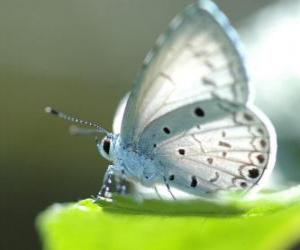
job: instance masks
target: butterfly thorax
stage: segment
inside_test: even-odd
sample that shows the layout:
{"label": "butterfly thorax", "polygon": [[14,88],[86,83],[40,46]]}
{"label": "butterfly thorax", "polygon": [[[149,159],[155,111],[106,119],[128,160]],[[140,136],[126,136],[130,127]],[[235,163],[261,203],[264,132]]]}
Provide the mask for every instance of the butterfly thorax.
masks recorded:
{"label": "butterfly thorax", "polygon": [[159,176],[158,172],[162,174],[161,167],[156,164],[151,158],[135,150],[135,148],[130,145],[124,145],[121,141],[119,136],[118,136],[115,143],[114,150],[114,157],[113,161],[114,165],[119,166],[124,170],[126,176],[130,179],[137,181],[146,186],[151,186],[155,182],[157,183]]}

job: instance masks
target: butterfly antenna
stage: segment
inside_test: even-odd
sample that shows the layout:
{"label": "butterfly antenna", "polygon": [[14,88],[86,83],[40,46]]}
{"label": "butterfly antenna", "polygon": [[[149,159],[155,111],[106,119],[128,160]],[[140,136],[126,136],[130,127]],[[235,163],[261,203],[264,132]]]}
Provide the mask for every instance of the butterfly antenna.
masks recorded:
{"label": "butterfly antenna", "polygon": [[58,117],[73,123],[77,123],[86,126],[93,127],[95,128],[97,132],[101,133],[110,134],[109,131],[108,131],[102,127],[96,122],[86,121],[79,118],[73,117],[69,115],[59,111],[50,107],[46,107],[45,110],[46,113],[51,114]]}
{"label": "butterfly antenna", "polygon": [[176,198],[172,192],[170,187],[169,182],[168,184],[165,176],[163,176],[163,179],[166,187],[168,191],[173,199],[174,200],[176,200]]}

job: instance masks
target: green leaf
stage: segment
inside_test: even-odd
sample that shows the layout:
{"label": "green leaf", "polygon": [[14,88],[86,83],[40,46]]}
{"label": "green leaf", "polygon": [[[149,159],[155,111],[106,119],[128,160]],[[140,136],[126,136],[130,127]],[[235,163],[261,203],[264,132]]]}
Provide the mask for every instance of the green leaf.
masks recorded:
{"label": "green leaf", "polygon": [[300,238],[300,186],[282,192],[267,194],[261,194],[256,199],[248,200],[233,197],[221,200],[203,200],[172,202],[153,200],[147,200],[143,202],[137,202],[125,197],[115,197],[114,202],[96,201],[89,199],[76,203],[68,204],[56,204],[50,207],[38,217],[37,224],[44,246],[44,250],[105,250],[126,249],[130,250],[139,249],[148,250],[170,249],[174,250],[185,249],[259,249],[263,250],[276,249],[286,249],[296,243]]}

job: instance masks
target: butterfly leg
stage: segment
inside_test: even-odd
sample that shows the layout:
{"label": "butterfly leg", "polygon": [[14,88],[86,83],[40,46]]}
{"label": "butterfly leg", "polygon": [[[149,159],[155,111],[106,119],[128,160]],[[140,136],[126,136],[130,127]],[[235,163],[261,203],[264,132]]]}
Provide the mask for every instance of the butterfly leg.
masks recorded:
{"label": "butterfly leg", "polygon": [[129,182],[126,177],[123,168],[119,166],[113,165],[109,165],[109,166],[104,176],[103,180],[103,184],[100,191],[97,196],[97,199],[102,199],[106,200],[111,201],[112,199],[113,194],[124,195],[128,193],[129,186]]}
{"label": "butterfly leg", "polygon": [[121,194],[126,191],[126,186],[125,188],[122,184],[123,174],[124,176],[123,171],[121,167],[113,165],[109,165],[104,176],[103,180],[103,184],[100,191],[97,196],[97,199],[100,199],[111,200],[112,198],[113,193],[116,193]]}

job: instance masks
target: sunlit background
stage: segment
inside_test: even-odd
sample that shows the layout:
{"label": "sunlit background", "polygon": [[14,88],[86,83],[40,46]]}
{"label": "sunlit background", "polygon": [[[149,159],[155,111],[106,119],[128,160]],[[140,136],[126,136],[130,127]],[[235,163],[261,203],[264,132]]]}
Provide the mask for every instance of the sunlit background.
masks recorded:
{"label": "sunlit background", "polygon": [[[54,202],[67,202],[89,197],[97,193],[101,185],[102,176],[108,163],[98,156],[93,137],[73,137],[68,134],[68,124],[48,116],[42,110],[48,104],[86,119],[99,121],[104,127],[110,129],[115,108],[120,98],[128,91],[146,53],[152,46],[159,33],[163,31],[173,16],[191,1],[185,0],[98,0],[74,1],[0,0],[0,170],[1,178],[0,185],[1,199],[0,216],[1,232],[0,249],[40,249],[40,243],[34,225],[34,219],[38,213]],[[219,0],[217,3],[228,16],[240,32],[247,49],[248,64],[251,72],[252,82],[255,86],[256,102],[271,118],[275,125],[279,139],[279,152],[277,168],[274,178],[279,186],[284,187],[300,181],[299,161],[300,155],[300,47],[300,1],[291,1],[257,0],[253,1]]]}

